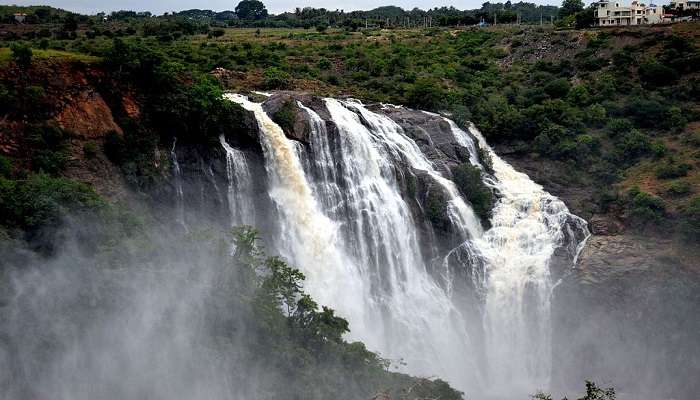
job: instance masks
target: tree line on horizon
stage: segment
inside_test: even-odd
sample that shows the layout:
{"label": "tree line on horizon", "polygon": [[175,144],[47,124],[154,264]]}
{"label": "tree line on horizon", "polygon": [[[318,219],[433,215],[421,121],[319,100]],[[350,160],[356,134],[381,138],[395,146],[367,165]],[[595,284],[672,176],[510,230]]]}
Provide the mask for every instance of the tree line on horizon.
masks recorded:
{"label": "tree line on horizon", "polygon": [[156,16],[150,12],[140,12],[128,10],[115,11],[109,14],[99,13],[93,16],[82,15],[46,6],[23,7],[11,6],[0,6],[0,23],[13,23],[15,12],[27,13],[24,23],[29,24],[63,23],[68,19],[89,24],[91,19],[123,22],[145,20],[156,18],[176,19],[181,18],[217,27],[283,27],[306,28],[323,26],[356,29],[364,27],[383,28],[456,26],[475,25],[481,22],[504,24],[519,22],[527,24],[546,22],[559,16],[560,7],[526,2],[484,3],[479,9],[461,10],[454,7],[437,7],[425,10],[417,8],[408,10],[395,6],[384,6],[369,10],[346,11],[341,9],[330,10],[325,8],[299,7],[292,11],[275,14],[269,14],[263,2],[256,0],[242,0],[233,10],[217,11],[202,9],[191,9]]}

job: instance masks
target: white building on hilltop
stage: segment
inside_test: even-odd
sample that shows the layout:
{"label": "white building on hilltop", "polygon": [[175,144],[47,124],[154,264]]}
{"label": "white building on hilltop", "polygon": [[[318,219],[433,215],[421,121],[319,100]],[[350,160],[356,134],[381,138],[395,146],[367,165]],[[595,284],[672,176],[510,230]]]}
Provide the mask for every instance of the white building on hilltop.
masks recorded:
{"label": "white building on hilltop", "polygon": [[671,9],[686,10],[695,10],[700,9],[700,0],[671,0],[669,5]]}
{"label": "white building on hilltop", "polygon": [[662,22],[663,14],[663,8],[654,4],[646,5],[635,0],[628,6],[620,6],[620,3],[607,0],[601,0],[596,3],[596,8],[595,17],[597,26],[619,26],[632,25],[653,24]]}

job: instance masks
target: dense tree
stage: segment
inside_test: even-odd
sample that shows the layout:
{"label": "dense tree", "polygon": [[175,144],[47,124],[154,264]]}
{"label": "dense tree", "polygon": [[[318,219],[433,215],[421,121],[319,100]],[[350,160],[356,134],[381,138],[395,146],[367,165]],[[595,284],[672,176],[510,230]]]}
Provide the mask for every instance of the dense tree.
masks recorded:
{"label": "dense tree", "polygon": [[581,11],[575,14],[575,29],[584,29],[593,26],[595,19],[595,5],[593,4]]}
{"label": "dense tree", "polygon": [[11,45],[12,57],[17,65],[21,68],[26,69],[31,65],[33,54],[31,47],[21,43],[16,43]]}
{"label": "dense tree", "polygon": [[562,6],[559,11],[559,17],[564,18],[575,14],[584,10],[584,4],[582,0],[563,0]]}
{"label": "dense tree", "polygon": [[261,1],[255,0],[244,0],[239,3],[235,9],[235,12],[239,19],[246,20],[259,20],[263,19],[267,17],[268,13],[264,5]]}

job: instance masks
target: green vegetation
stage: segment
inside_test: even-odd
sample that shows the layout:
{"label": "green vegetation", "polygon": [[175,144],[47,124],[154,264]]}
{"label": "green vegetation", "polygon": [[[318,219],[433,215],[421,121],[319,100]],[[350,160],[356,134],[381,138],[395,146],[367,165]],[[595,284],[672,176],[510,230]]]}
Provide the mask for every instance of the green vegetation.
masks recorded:
{"label": "green vegetation", "polygon": [[268,14],[266,9],[263,3],[257,0],[241,0],[235,8],[235,12],[239,19],[244,20],[261,20],[267,18]]}
{"label": "green vegetation", "polygon": [[[597,386],[594,382],[586,380],[586,394],[582,397],[581,397],[576,400],[616,400],[616,393],[614,388],[601,388]],[[550,395],[545,393],[540,392],[531,397],[535,400],[551,400],[554,398]],[[566,398],[562,399],[566,400]]]}
{"label": "green vegetation", "polygon": [[484,223],[488,223],[489,217],[495,201],[494,196],[490,189],[484,184],[482,178],[483,172],[478,168],[468,163],[464,163],[453,169],[453,179],[457,187],[465,198],[471,203],[474,210]]}
{"label": "green vegetation", "polygon": [[33,55],[31,48],[24,44],[16,43],[11,46],[12,56],[13,59],[18,66],[23,69],[27,69],[31,64],[32,59]]}
{"label": "green vegetation", "polygon": [[281,70],[276,67],[270,67],[265,70],[263,76],[263,82],[260,88],[267,90],[284,89],[288,88],[290,79],[290,75],[286,72]]}
{"label": "green vegetation", "polygon": [[662,222],[666,211],[666,207],[663,200],[660,198],[639,190],[639,188],[635,187],[630,190],[627,195],[629,202],[629,211],[634,223],[643,226],[647,226],[651,224],[658,224]]}
{"label": "green vegetation", "polygon": [[61,217],[69,212],[73,213],[83,211],[96,209],[105,205],[90,187],[64,178],[56,178],[43,174],[33,174],[24,179],[13,180],[0,177],[0,184],[2,188],[0,202],[3,218],[1,222],[3,226],[28,230],[57,225]]}
{"label": "green vegetation", "polygon": [[[485,3],[480,10],[463,11],[447,9],[405,11],[393,6],[367,12],[343,12],[307,8],[284,14],[266,17],[263,3],[244,0],[236,12],[190,10],[156,18],[147,13],[115,12],[104,19],[76,15],[48,8],[26,8],[32,33],[24,37],[4,37],[7,48],[0,58],[11,59],[10,45],[21,42],[34,53],[34,64],[51,54],[102,61],[123,82],[144,87],[148,131],[158,139],[147,144],[169,146],[175,137],[184,142],[214,144],[218,135],[242,126],[236,107],[218,99],[222,89],[207,74],[218,66],[237,72],[241,78],[234,80],[232,90],[302,89],[324,95],[349,95],[369,101],[380,101],[451,113],[458,123],[474,122],[491,143],[510,145],[520,155],[532,155],[577,170],[574,183],[597,188],[618,185],[623,193],[640,181],[626,182],[626,176],[641,165],[654,164],[645,170],[656,179],[664,180],[687,174],[690,182],[698,169],[691,153],[678,154],[677,134],[689,135],[688,128],[699,118],[694,106],[700,97],[700,81],[697,68],[700,53],[689,33],[673,27],[660,34],[645,30],[585,32],[579,45],[565,57],[557,56],[558,49],[572,38],[565,33],[534,27],[487,29],[406,29],[402,24],[432,16],[433,26],[464,25],[498,14],[499,21],[507,22],[510,14],[520,13],[524,22],[539,22],[540,11],[553,16],[549,8],[520,3]],[[16,115],[42,115],[28,111],[38,94],[22,86],[0,86],[0,106]],[[553,12],[578,23],[589,11],[573,0]],[[550,41],[552,51],[535,56],[535,43]],[[586,213],[604,212],[603,203],[590,202]],[[669,215],[676,215],[681,203],[671,202]],[[16,7],[2,7],[0,16],[18,11]],[[263,28],[270,27],[324,27],[319,30],[303,29]],[[260,29],[227,29],[226,26],[254,26]],[[671,196],[666,185],[654,195]]]}
{"label": "green vegetation", "polygon": [[584,2],[580,0],[564,0],[561,8],[559,11],[559,16],[563,18],[573,15],[584,10]]}
{"label": "green vegetation", "polygon": [[447,199],[442,189],[434,187],[427,191],[427,195],[425,200],[424,211],[427,218],[432,223],[433,227],[439,230],[445,230],[449,228],[450,224],[447,208]]}
{"label": "green vegetation", "polygon": [[[250,304],[253,336],[257,352],[247,365],[255,365],[261,362],[269,366],[270,371],[278,373],[286,379],[269,379],[264,388],[269,398],[314,399],[336,398],[341,399],[370,398],[383,391],[403,399],[420,399],[428,396],[451,400],[462,399],[461,394],[441,380],[431,381],[413,378],[400,374],[388,372],[389,362],[368,351],[361,342],[348,343],[341,336],[349,330],[348,322],[328,307],[320,307],[303,289],[304,275],[278,257],[265,255],[257,243],[257,232],[249,226],[234,229],[235,252],[234,257],[234,266],[241,277],[229,283],[237,288],[232,291],[226,289],[226,296],[230,298],[230,293],[236,293],[235,300]],[[338,387],[337,382],[346,382]],[[222,289],[228,282],[222,282]],[[416,387],[415,391],[406,389]],[[246,308],[233,306],[237,309]]]}
{"label": "green vegetation", "polygon": [[682,177],[687,176],[689,171],[692,169],[692,165],[685,163],[675,163],[669,160],[667,163],[662,164],[657,167],[656,174],[657,178],[664,179],[670,179]]}
{"label": "green vegetation", "polygon": [[11,175],[12,171],[12,163],[5,157],[1,155],[0,156],[0,177],[8,177]]}
{"label": "green vegetation", "polygon": [[107,204],[88,186],[65,178],[53,177],[41,174],[31,174],[24,178],[12,179],[0,176],[0,229],[7,237],[0,238],[0,242],[11,239],[25,241],[33,248],[41,252],[52,252],[56,243],[56,232],[65,222],[65,218],[69,216],[84,216],[88,214],[94,215],[107,209]]}
{"label": "green vegetation", "polygon": [[29,127],[27,134],[29,143],[33,152],[32,161],[33,169],[38,172],[53,174],[58,174],[65,168],[68,157],[66,150],[66,142],[69,136],[69,133],[57,127],[49,125],[39,125]]}
{"label": "green vegetation", "polygon": [[[558,168],[578,172],[561,177],[562,183],[589,186],[592,195],[582,215],[606,212],[605,204],[597,201],[610,187],[622,193],[641,183],[640,165],[652,179],[667,180],[685,176],[692,183],[698,167],[691,153],[678,151],[690,145],[673,136],[692,137],[688,127],[700,118],[694,106],[700,97],[699,50],[687,33],[670,28],[663,33],[640,30],[632,32],[593,31],[583,34],[581,43],[565,58],[556,54],[573,35],[535,27],[488,29],[415,29],[353,30],[359,14],[303,9],[292,14],[230,21],[230,14],[195,10],[157,18],[139,13],[115,13],[108,17],[109,23],[79,19],[76,39],[38,35],[43,26],[38,23],[35,37],[23,41],[34,50],[34,63],[43,58],[42,52],[63,52],[102,61],[123,82],[144,87],[148,127],[127,128],[124,137],[124,146],[141,149],[144,157],[125,157],[129,174],[137,176],[150,168],[153,145],[170,146],[176,136],[180,142],[215,144],[217,136],[243,128],[238,107],[220,100],[221,87],[207,75],[216,68],[232,69],[238,78],[230,82],[233,90],[306,90],[322,95],[348,95],[368,101],[379,101],[450,113],[459,124],[474,122],[490,143],[510,145],[517,156],[533,156],[550,162]],[[13,109],[14,116],[29,114],[21,106],[35,104],[29,89],[7,85],[0,89],[0,107]],[[668,201],[668,217],[675,216],[688,199],[659,184],[659,190],[646,190]],[[325,30],[280,29],[225,29],[228,24],[235,26],[324,26]],[[577,20],[589,11],[573,0],[562,8],[562,13]],[[481,11],[487,15],[519,9],[522,5],[484,4]],[[532,56],[539,41],[549,41],[553,47],[547,54]],[[389,7],[381,10],[391,21],[406,15],[402,10]],[[437,17],[452,11],[438,10],[433,15],[436,25],[454,23],[457,19]],[[147,132],[156,139],[135,146],[128,141]],[[622,45],[617,36],[629,38]]]}
{"label": "green vegetation", "polygon": [[272,115],[272,119],[286,132],[293,132],[297,116],[295,110],[295,105],[293,100],[289,98],[282,106],[279,110]]}

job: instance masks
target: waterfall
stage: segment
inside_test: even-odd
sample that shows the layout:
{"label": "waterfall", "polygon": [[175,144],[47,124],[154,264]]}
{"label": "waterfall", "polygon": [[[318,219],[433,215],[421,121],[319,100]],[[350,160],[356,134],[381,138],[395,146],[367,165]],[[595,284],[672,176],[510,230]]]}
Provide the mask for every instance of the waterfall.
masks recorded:
{"label": "waterfall", "polygon": [[[369,308],[365,303],[369,298],[351,269],[351,264],[341,250],[338,240],[338,224],[325,215],[312,193],[311,187],[304,173],[298,153],[291,141],[285,137],[283,130],[264,112],[261,104],[252,102],[243,96],[228,93],[227,98],[253,113],[259,125],[261,142],[265,158],[265,166],[269,179],[269,194],[277,210],[279,217],[276,245],[282,254],[303,270],[307,277],[306,288],[322,304],[332,304],[345,315],[362,315],[362,310]],[[362,319],[352,321],[361,329],[365,325]]]}
{"label": "waterfall", "polygon": [[184,190],[183,192],[182,173],[177,157],[176,151],[177,138],[174,138],[170,153],[171,155],[172,166],[176,193],[176,205],[178,222],[186,232],[189,230],[185,219]]}
{"label": "waterfall", "polygon": [[249,167],[243,152],[232,147],[226,142],[225,138],[222,134],[219,139],[222,146],[226,154],[226,168],[228,184],[227,196],[232,225],[240,225],[242,224],[255,226],[255,209],[252,189],[253,185]]}
{"label": "waterfall", "polygon": [[[462,198],[453,182],[441,174],[395,121],[380,112],[373,112],[355,100],[323,99],[333,130],[314,110],[297,103],[308,116],[310,131],[307,144],[288,139],[281,128],[264,111],[262,105],[232,93],[226,97],[253,113],[258,124],[269,186],[268,191],[278,217],[275,243],[277,250],[307,275],[306,290],[322,304],[330,305],[351,322],[351,339],[361,339],[369,348],[392,360],[403,359],[405,372],[427,376],[440,376],[468,394],[527,394],[540,387],[547,388],[551,367],[550,328],[550,301],[552,286],[549,264],[555,249],[565,244],[565,228],[586,231],[585,222],[571,215],[564,204],[497,156],[474,128],[469,134],[447,119],[456,143],[468,150],[470,163],[480,167],[476,141],[492,157],[493,173],[484,180],[500,197],[492,213],[491,228],[485,231],[468,203]],[[443,264],[432,265],[422,250],[437,243],[423,243],[408,199],[401,186],[403,175],[419,173],[442,190],[446,196],[448,217],[462,244],[445,254]],[[479,293],[479,304],[469,304],[480,311],[476,320],[452,294],[451,263],[471,267],[471,284]],[[221,139],[227,155],[229,182],[241,179],[233,156],[236,152]],[[433,268],[444,269],[446,284],[437,280]],[[473,325],[484,331],[483,338],[469,337]]]}
{"label": "waterfall", "polygon": [[[570,213],[563,202],[546,192],[525,174],[516,171],[490,148],[478,130],[472,126],[470,132],[477,140],[480,147],[491,156],[494,178],[485,181],[499,193],[500,197],[492,212],[492,228],[474,242],[486,261],[484,324],[486,335],[486,350],[491,388],[504,388],[504,394],[516,392],[531,393],[534,388],[548,388],[551,372],[551,337],[550,302],[553,286],[550,275],[549,264],[555,249],[563,244],[564,234],[563,229],[569,229],[569,223],[584,236],[588,234],[586,222]],[[456,141],[473,153],[476,148],[471,137],[452,123],[452,128]]]}

